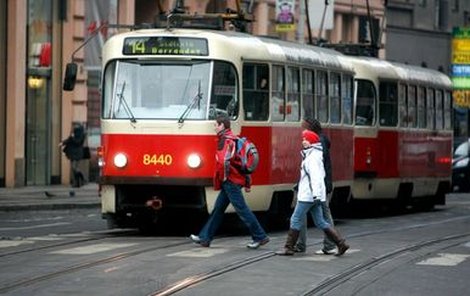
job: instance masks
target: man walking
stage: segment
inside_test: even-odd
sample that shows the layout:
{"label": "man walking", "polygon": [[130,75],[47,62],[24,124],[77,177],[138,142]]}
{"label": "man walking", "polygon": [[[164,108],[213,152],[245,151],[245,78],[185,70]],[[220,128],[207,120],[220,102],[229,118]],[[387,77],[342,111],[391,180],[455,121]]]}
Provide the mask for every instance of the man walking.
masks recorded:
{"label": "man walking", "polygon": [[216,117],[215,128],[218,138],[218,145],[216,153],[216,167],[213,181],[215,190],[221,190],[216,200],[214,208],[208,220],[198,235],[190,234],[190,238],[193,242],[205,247],[209,247],[212,240],[223,219],[224,213],[229,204],[232,204],[237,214],[249,229],[253,240],[246,246],[251,249],[255,249],[269,242],[269,238],[259,223],[256,217],[248,207],[240,188],[245,187],[246,192],[250,190],[251,182],[251,176],[243,174],[239,171],[237,161],[234,157],[236,149],[236,143],[237,137],[231,132],[231,123],[229,117],[223,115]]}

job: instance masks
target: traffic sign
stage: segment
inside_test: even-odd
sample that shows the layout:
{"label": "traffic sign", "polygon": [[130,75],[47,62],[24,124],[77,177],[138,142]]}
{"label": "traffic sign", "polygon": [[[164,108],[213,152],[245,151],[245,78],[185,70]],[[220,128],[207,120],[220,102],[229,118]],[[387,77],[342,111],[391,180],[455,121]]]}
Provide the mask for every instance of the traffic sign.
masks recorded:
{"label": "traffic sign", "polygon": [[454,90],[453,93],[453,105],[456,107],[470,108],[470,90]]}

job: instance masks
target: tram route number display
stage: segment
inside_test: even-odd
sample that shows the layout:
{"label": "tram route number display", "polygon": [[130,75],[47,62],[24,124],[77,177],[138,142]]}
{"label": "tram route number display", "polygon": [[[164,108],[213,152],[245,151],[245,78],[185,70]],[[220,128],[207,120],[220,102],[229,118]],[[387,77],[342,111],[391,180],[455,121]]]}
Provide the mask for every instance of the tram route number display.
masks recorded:
{"label": "tram route number display", "polygon": [[123,48],[123,55],[183,55],[206,56],[209,54],[207,40],[199,38],[179,37],[131,37],[125,38]]}
{"label": "tram route number display", "polygon": [[454,90],[453,92],[453,96],[454,106],[466,108],[470,108],[470,90]]}

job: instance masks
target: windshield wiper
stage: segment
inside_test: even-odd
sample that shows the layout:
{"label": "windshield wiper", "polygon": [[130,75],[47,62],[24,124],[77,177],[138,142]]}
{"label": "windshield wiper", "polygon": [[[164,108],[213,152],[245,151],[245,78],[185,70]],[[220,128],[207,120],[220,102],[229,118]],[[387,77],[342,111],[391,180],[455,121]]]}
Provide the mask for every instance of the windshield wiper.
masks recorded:
{"label": "windshield wiper", "polygon": [[117,95],[119,99],[119,105],[117,109],[117,111],[118,113],[122,104],[124,107],[124,109],[130,119],[130,120],[132,123],[136,123],[136,120],[133,114],[124,97],[124,92],[126,84],[126,81],[124,81],[122,88],[120,93],[118,94]]}
{"label": "windshield wiper", "polygon": [[186,117],[189,116],[189,115],[193,108],[197,105],[198,110],[200,110],[200,103],[202,99],[201,86],[201,82],[199,81],[198,87],[198,91],[196,95],[184,111],[178,120],[178,123],[183,123]]}

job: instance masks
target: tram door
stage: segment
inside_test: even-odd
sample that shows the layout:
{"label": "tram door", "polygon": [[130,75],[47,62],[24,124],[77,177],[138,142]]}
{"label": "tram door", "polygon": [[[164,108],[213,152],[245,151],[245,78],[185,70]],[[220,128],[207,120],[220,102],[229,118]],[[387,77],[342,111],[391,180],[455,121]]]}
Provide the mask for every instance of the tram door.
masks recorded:
{"label": "tram door", "polygon": [[46,185],[49,183],[50,169],[49,165],[51,156],[50,145],[50,133],[51,129],[50,120],[50,112],[51,108],[50,104],[50,79],[46,76],[36,75],[38,76],[30,76],[28,80],[27,105],[26,130],[26,177],[27,185]]}
{"label": "tram door", "polygon": [[378,151],[376,120],[376,113],[377,93],[374,85],[372,81],[364,80],[358,80],[356,86],[356,92],[355,133],[355,139],[354,164],[356,177],[367,178],[377,178],[378,163],[378,159],[377,155]]}

